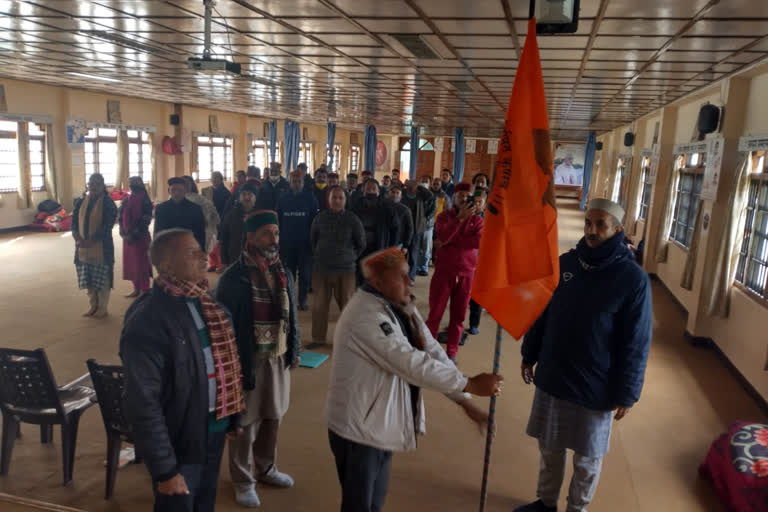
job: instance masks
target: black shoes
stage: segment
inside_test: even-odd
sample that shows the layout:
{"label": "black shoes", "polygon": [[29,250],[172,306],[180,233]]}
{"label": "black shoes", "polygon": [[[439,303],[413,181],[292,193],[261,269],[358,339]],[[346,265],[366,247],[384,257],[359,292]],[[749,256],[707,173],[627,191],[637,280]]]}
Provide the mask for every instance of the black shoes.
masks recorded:
{"label": "black shoes", "polygon": [[515,508],[513,512],[557,512],[557,507],[549,507],[544,504],[541,500],[536,500],[538,501],[532,503]]}

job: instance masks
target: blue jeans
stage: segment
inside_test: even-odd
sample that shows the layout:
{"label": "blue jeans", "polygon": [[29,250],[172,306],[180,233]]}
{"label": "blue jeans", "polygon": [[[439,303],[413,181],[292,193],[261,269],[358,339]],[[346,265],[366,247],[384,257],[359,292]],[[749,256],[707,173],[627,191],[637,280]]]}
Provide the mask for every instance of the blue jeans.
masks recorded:
{"label": "blue jeans", "polygon": [[417,268],[417,271],[422,272],[428,272],[429,263],[431,258],[434,228],[430,228],[420,235],[422,238]]}
{"label": "blue jeans", "polygon": [[338,477],[342,488],[342,495],[341,512],[381,512],[387,493],[390,473],[392,453],[350,441],[329,430],[329,442],[335,458]]}
{"label": "blue jeans", "polygon": [[155,497],[154,512],[214,512],[215,508],[220,465],[226,438],[226,432],[214,433],[209,432],[207,445],[206,460],[205,464],[183,464],[179,466],[179,472],[184,478],[190,494],[186,495],[165,495],[157,493],[155,487]]}

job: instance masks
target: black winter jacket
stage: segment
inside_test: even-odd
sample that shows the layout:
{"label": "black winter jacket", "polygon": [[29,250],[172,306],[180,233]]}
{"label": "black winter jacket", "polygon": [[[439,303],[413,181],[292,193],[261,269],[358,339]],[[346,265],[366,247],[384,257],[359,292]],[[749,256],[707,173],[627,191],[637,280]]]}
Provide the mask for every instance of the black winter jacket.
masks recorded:
{"label": "black winter jacket", "polygon": [[353,203],[351,208],[352,212],[356,214],[364,226],[369,225],[375,226],[375,246],[370,251],[367,247],[363,254],[369,254],[372,252],[401,244],[401,231],[402,227],[399,218],[391,201],[383,198],[378,198],[372,205],[364,195],[356,201],[351,199]]}
{"label": "black winter jacket", "polygon": [[[156,285],[149,292],[138,297],[127,311],[120,341],[120,356],[123,361],[125,376],[124,414],[133,430],[135,445],[154,482],[164,481],[176,475],[181,464],[205,464],[208,429],[208,381],[202,348],[197,329],[184,298],[170,296]],[[236,417],[231,429],[237,424]]]}
{"label": "black winter jacket", "polygon": [[[241,257],[225,271],[220,278],[214,291],[214,297],[231,312],[243,373],[243,386],[245,390],[253,390],[255,386],[255,378],[253,364],[255,353],[254,329],[253,322],[252,287],[247,267]],[[298,359],[301,343],[294,294],[293,274],[286,272],[287,284],[287,290],[289,298],[289,328],[287,340],[286,364],[290,366]]]}
{"label": "black winter jacket", "polygon": [[276,211],[279,198],[290,191],[289,182],[285,178],[281,177],[277,184],[273,186],[272,182],[267,179],[263,181],[256,200],[255,207],[258,210],[266,209]]}

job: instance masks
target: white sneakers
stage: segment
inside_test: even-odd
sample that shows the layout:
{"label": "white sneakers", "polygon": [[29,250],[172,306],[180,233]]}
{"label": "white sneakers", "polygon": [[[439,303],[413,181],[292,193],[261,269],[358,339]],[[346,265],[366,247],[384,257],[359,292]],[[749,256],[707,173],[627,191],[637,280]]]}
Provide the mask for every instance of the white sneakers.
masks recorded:
{"label": "white sneakers", "polygon": [[259,481],[264,484],[280,488],[290,488],[294,486],[294,481],[290,475],[275,470],[260,478],[259,477]]}
{"label": "white sneakers", "polygon": [[247,508],[256,508],[260,506],[260,501],[258,496],[253,486],[249,487],[249,488],[242,490],[236,487],[235,492],[235,501],[240,505]]}
{"label": "white sneakers", "polygon": [[[237,504],[247,508],[256,508],[260,506],[260,500],[254,486],[250,486],[246,488],[241,488],[235,485],[235,500]],[[294,481],[292,477],[286,474],[275,470],[259,479],[260,483],[280,488],[290,488],[294,486]]]}

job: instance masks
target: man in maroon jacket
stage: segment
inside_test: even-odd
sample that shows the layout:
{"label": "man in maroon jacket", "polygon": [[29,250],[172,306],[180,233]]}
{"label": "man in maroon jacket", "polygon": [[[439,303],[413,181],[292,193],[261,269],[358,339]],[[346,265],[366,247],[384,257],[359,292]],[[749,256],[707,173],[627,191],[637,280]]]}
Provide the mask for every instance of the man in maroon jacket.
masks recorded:
{"label": "man in maroon jacket", "polygon": [[463,332],[463,324],[470,299],[470,294],[477,261],[477,255],[484,221],[479,214],[479,208],[470,196],[470,184],[461,183],[455,186],[454,207],[443,212],[437,218],[435,228],[436,237],[435,246],[435,269],[430,286],[429,304],[430,308],[427,325],[433,336],[437,337],[440,321],[450,298],[451,304],[447,343],[447,355],[455,362],[461,336]]}

